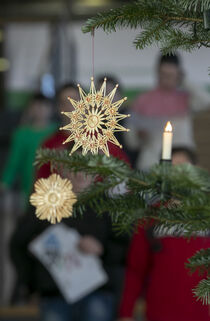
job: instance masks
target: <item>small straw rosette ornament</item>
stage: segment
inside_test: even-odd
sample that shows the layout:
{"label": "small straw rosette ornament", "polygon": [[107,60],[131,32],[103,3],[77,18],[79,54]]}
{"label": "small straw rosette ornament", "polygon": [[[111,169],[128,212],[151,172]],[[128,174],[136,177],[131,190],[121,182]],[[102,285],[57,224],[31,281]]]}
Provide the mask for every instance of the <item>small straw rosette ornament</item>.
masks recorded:
{"label": "small straw rosette ornament", "polygon": [[36,181],[35,186],[34,184],[35,191],[30,198],[30,203],[37,208],[35,213],[37,217],[41,220],[47,220],[53,224],[62,220],[62,218],[66,218],[72,216],[73,205],[77,202],[77,198],[75,194],[72,190],[72,182],[68,179],[62,179],[59,175],[55,173],[51,175],[46,179],[42,178]]}

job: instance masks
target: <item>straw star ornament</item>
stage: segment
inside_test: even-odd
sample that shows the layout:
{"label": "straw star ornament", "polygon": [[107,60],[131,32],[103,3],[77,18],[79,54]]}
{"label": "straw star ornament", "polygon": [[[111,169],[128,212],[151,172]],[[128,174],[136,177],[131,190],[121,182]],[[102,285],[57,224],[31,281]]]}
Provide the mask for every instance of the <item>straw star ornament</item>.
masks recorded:
{"label": "straw star ornament", "polygon": [[121,131],[130,131],[119,124],[119,121],[131,115],[120,114],[118,111],[120,107],[127,98],[126,97],[114,102],[114,98],[118,85],[108,94],[106,94],[106,77],[101,87],[97,92],[96,90],[93,77],[91,79],[90,91],[88,94],[78,85],[80,97],[80,101],[76,101],[69,97],[68,98],[74,109],[72,112],[61,112],[70,119],[70,123],[59,129],[64,130],[69,130],[71,135],[62,143],[64,144],[73,141],[75,143],[70,153],[70,155],[81,147],[82,149],[82,154],[85,155],[89,151],[93,154],[97,154],[100,150],[109,156],[108,141],[122,148],[122,146],[118,141],[114,135],[114,132]]}
{"label": "straw star ornament", "polygon": [[62,218],[66,218],[72,215],[72,211],[73,207],[77,200],[76,196],[72,190],[72,185],[69,179],[62,179],[58,174],[53,174],[46,179],[42,178],[36,181],[35,186],[34,184],[35,189],[35,193],[32,194],[30,198],[30,203],[37,208],[35,213],[37,217],[41,220],[47,220],[54,224],[61,221]]}

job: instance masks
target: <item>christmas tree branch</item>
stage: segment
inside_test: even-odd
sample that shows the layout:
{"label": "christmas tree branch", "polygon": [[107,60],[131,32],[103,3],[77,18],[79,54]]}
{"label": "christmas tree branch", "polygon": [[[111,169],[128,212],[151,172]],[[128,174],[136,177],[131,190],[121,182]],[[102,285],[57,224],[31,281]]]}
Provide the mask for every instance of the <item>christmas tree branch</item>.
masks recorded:
{"label": "christmas tree branch", "polygon": [[87,33],[93,30],[101,28],[106,32],[116,31],[117,28],[125,28],[136,29],[141,28],[142,30],[139,35],[135,38],[134,43],[137,49],[142,49],[152,44],[156,43],[160,46],[163,53],[169,53],[174,51],[179,48],[185,50],[190,51],[201,46],[205,46],[208,47],[210,43],[210,32],[204,28],[203,10],[209,7],[209,1],[194,1],[190,5],[190,1],[176,0],[153,0],[149,1],[145,0],[140,0],[107,12],[97,14],[97,15],[87,21],[83,28],[83,32]]}
{"label": "christmas tree branch", "polygon": [[206,279],[201,280],[197,286],[193,291],[196,297],[204,303],[202,304],[210,304],[210,277],[209,277]]}
{"label": "christmas tree branch", "polygon": [[69,153],[66,149],[61,151],[50,149],[38,149],[35,164],[35,166],[38,165],[39,167],[46,163],[51,163],[53,168],[57,165],[61,165],[65,167],[74,172],[79,172],[84,171],[88,174],[105,176],[109,176],[114,173],[117,177],[122,178],[129,174],[131,171],[130,167],[124,162],[112,157],[108,158],[104,155],[96,155],[93,157],[92,155],[88,154],[84,156],[76,153],[69,158]]}
{"label": "christmas tree branch", "polygon": [[[36,161],[36,165],[42,166],[45,163],[51,163],[53,169],[62,172],[64,168],[71,172],[81,172],[101,178],[95,180],[93,184],[78,196],[78,201],[74,207],[74,215],[83,214],[88,206],[101,216],[106,212],[111,216],[115,229],[121,233],[132,231],[135,226],[151,221],[155,224],[154,232],[160,235],[169,235],[184,236],[188,237],[200,235],[207,235],[210,229],[210,199],[209,195],[210,191],[210,178],[209,173],[201,169],[188,164],[175,166],[165,163],[152,167],[150,171],[145,173],[141,171],[133,170],[121,160],[111,157],[109,158],[104,155],[89,155],[74,154],[70,157],[65,149],[61,151],[46,149],[40,149],[37,154]],[[201,272],[210,269],[209,249],[198,252],[188,262],[188,266],[192,272],[197,269]],[[194,292],[204,303],[209,302],[209,279],[204,279],[198,285]],[[123,190],[120,190],[120,184],[123,184]]]}
{"label": "christmas tree branch", "polygon": [[195,10],[199,10],[203,12],[205,10],[210,9],[210,4],[209,0],[183,0],[179,1],[181,2],[183,7],[187,10],[192,10],[190,9],[197,11]]}
{"label": "christmas tree branch", "polygon": [[[135,224],[142,219],[155,219],[159,223],[159,227],[169,229],[175,224],[181,229],[184,234],[190,235],[198,231],[206,231],[210,226],[210,218],[209,214],[210,208],[209,194],[210,188],[210,178],[207,172],[201,169],[188,165],[173,167],[167,164],[158,165],[153,167],[150,172],[146,173],[133,170],[121,160],[111,157],[109,158],[104,155],[89,155],[73,154],[70,158],[67,151],[60,151],[44,149],[38,151],[36,161],[39,166],[44,163],[51,162],[54,168],[62,171],[64,165],[67,170],[75,172],[83,171],[85,174],[102,177],[101,181],[94,181],[93,185],[82,193],[77,204],[81,211],[85,209],[84,205],[89,206],[101,213],[108,212],[115,218],[115,222],[121,224],[125,222],[125,212],[130,216],[130,220]],[[124,192],[112,192],[112,188],[116,188],[123,183],[124,185]],[[143,209],[139,215],[139,209]],[[158,207],[153,206],[158,203]]]}
{"label": "christmas tree branch", "polygon": [[90,32],[94,29],[103,28],[103,30],[107,32],[116,31],[117,27],[135,28],[139,27],[139,26],[143,28],[150,23],[157,20],[162,21],[166,24],[169,22],[176,23],[192,23],[196,22],[199,23],[203,23],[203,19],[201,13],[198,17],[195,13],[190,12],[188,16],[186,16],[186,11],[182,6],[175,2],[171,0],[164,0],[160,1],[156,0],[146,1],[148,0],[139,0],[131,4],[125,5],[121,7],[116,9],[112,9],[107,12],[97,14],[95,17],[88,19],[82,30],[85,33]]}
{"label": "christmas tree branch", "polygon": [[196,271],[197,270],[202,274],[205,272],[210,273],[210,248],[206,248],[208,249],[202,249],[199,251],[197,251],[195,255],[189,259],[188,258],[188,263],[186,263],[186,266],[190,269],[192,273]]}

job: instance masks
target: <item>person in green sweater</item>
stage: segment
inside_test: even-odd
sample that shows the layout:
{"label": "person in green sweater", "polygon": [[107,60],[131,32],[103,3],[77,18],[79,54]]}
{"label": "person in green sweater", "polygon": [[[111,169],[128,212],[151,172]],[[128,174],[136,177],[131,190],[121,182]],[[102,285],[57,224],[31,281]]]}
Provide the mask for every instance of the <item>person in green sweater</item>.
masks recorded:
{"label": "person in green sweater", "polygon": [[21,191],[27,204],[28,200],[33,188],[35,169],[33,165],[35,159],[36,151],[42,143],[45,140],[55,132],[57,128],[56,124],[51,122],[52,116],[52,108],[49,100],[41,94],[36,94],[32,99],[27,109],[23,115],[20,126],[15,130],[12,136],[10,149],[7,161],[2,174],[1,181],[1,187],[5,189],[11,188],[15,181],[19,179]]}

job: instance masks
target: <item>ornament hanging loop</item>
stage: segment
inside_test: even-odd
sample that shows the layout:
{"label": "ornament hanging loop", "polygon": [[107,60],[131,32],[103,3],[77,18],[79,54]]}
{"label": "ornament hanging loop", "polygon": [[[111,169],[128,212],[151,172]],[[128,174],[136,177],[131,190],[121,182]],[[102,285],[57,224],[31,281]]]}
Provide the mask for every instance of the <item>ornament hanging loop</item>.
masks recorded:
{"label": "ornament hanging loop", "polygon": [[94,39],[95,35],[95,30],[93,27],[91,31],[92,43],[92,77],[94,77],[94,73],[95,65],[94,67],[95,63],[95,51],[94,53],[95,49]]}

